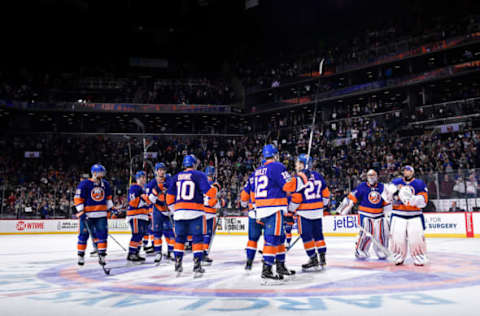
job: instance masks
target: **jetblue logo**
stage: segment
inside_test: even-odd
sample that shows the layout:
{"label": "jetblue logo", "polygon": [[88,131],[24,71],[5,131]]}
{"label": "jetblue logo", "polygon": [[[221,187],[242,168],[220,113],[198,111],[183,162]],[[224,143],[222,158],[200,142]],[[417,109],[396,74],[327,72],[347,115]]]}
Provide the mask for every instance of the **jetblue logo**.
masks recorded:
{"label": "jetblue logo", "polygon": [[357,217],[355,216],[349,216],[340,218],[334,220],[334,229],[332,230],[336,231],[340,229],[348,229],[357,228],[358,226],[357,221]]}

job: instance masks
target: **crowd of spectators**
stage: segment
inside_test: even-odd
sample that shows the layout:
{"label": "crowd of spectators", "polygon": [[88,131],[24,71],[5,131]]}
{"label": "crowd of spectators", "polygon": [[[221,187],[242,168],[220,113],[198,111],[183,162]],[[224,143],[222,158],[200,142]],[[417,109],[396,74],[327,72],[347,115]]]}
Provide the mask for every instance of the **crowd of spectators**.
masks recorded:
{"label": "crowd of spectators", "polygon": [[406,51],[418,49],[422,45],[442,41],[456,36],[471,34],[480,31],[480,16],[468,16],[463,19],[451,21],[441,17],[437,17],[426,20],[422,19],[418,24],[411,24],[406,21],[402,24],[397,21],[386,21],[384,26],[365,30],[357,35],[350,38],[345,38],[342,42],[337,38],[331,43],[324,43],[325,48],[289,56],[281,55],[274,59],[263,60],[259,59],[237,62],[236,71],[248,91],[278,87],[283,83],[290,82],[303,76],[318,73],[321,59],[325,59],[324,70],[338,67],[339,71],[346,69],[353,69],[355,65],[359,66],[369,64]]}
{"label": "crowd of spectators", "polygon": [[[172,174],[180,170],[182,157],[189,152],[195,154],[201,162],[199,168],[203,170],[207,165],[215,165],[215,155],[218,162],[218,175],[227,209],[239,209],[239,194],[248,176],[259,163],[262,146],[267,142],[276,144],[279,150],[279,159],[289,170],[293,172],[295,156],[308,150],[310,116],[302,112],[294,112],[281,118],[271,117],[268,130],[253,132],[241,137],[221,137],[169,136],[147,137],[148,152],[158,153],[156,159],[143,160],[143,141],[139,137],[127,139],[123,137],[107,136],[65,136],[57,135],[1,138],[0,149],[4,154],[0,158],[0,179],[2,186],[2,215],[19,216],[72,217],[72,200],[75,188],[81,178],[87,177],[92,164],[99,162],[106,166],[108,180],[113,184],[114,202],[118,209],[126,208],[126,192],[130,178],[130,164],[133,172],[144,168],[152,178],[152,165],[157,161],[164,161]],[[331,206],[332,211],[345,194],[365,178],[366,171],[371,168],[378,169],[381,179],[388,180],[400,174],[401,166],[408,163],[414,166],[418,175],[427,182],[430,194],[434,198],[466,198],[479,196],[480,173],[474,168],[480,168],[480,133],[465,126],[461,130],[411,135],[401,128],[408,118],[403,111],[393,111],[377,116],[370,117],[362,116],[317,123],[313,139],[312,155],[315,159],[314,167],[323,174],[334,195]],[[25,158],[25,151],[40,151],[39,158]]]}
{"label": "crowd of spectators", "polygon": [[218,104],[225,105],[232,104],[235,100],[235,94],[233,88],[227,80],[215,79],[209,79],[205,77],[182,79],[178,78],[174,79],[150,77],[144,77],[132,74],[126,74],[122,76],[115,76],[108,74],[98,74],[94,77],[75,73],[43,74],[23,70],[13,75],[9,73],[0,73],[0,100],[8,100],[35,102],[76,102],[80,100],[84,102],[98,103],[102,102],[115,103],[172,104]]}
{"label": "crowd of spectators", "polygon": [[[107,169],[107,178],[112,184],[115,207],[121,210],[126,208],[126,193],[132,172],[142,169],[148,171],[149,178],[153,177],[152,166],[156,161],[164,161],[172,174],[180,170],[182,157],[188,153],[198,156],[201,169],[218,161],[218,180],[222,186],[221,194],[228,209],[240,209],[239,194],[250,173],[259,165],[262,145],[273,142],[279,149],[279,159],[292,172],[297,154],[307,152],[312,114],[302,110],[268,116],[263,115],[246,122],[248,133],[244,136],[231,137],[159,136],[145,139],[150,151],[156,153],[158,157],[143,160],[144,141],[139,137],[99,136],[32,135],[0,138],[0,154],[1,215],[23,217],[71,217],[74,212],[72,202],[76,186],[81,179],[89,176],[90,165],[101,162]],[[465,99],[480,96],[479,86],[471,84],[428,96],[430,101],[460,100],[442,105],[425,105],[424,101],[409,109],[406,101],[398,100],[387,102],[380,98],[356,104],[346,104],[323,108],[323,119],[317,123],[313,137],[312,155],[315,160],[314,167],[324,175],[333,195],[330,209],[334,210],[339,201],[365,177],[368,169],[378,169],[381,179],[387,181],[400,174],[401,166],[407,163],[414,166],[418,175],[427,182],[430,195],[439,199],[479,197],[480,133],[464,122],[442,129],[419,133],[410,123],[478,113],[478,101],[467,103]],[[69,73],[51,74],[22,71],[13,76],[9,73],[0,73],[0,100],[39,102],[71,101],[116,103],[121,102],[159,104],[230,104],[235,101],[235,93],[227,80],[202,78],[172,79],[98,73],[92,75]],[[422,25],[423,34],[417,34],[414,30],[396,25],[387,25],[380,30],[370,30],[348,41],[336,43],[331,49],[289,57],[281,56],[274,61],[239,64],[236,69],[246,88],[259,87],[263,88],[278,87],[284,82],[317,71],[321,55],[326,57],[327,65],[348,65],[372,62],[383,56],[398,53],[400,41],[409,49],[462,34],[478,31],[479,17],[468,17],[451,25],[437,19],[434,24]],[[308,84],[302,90],[291,92],[297,96],[312,95],[317,89]],[[320,87],[320,92],[326,92],[338,87],[327,84]],[[26,151],[40,153],[39,157],[25,156]],[[452,205],[452,211],[459,208]]]}

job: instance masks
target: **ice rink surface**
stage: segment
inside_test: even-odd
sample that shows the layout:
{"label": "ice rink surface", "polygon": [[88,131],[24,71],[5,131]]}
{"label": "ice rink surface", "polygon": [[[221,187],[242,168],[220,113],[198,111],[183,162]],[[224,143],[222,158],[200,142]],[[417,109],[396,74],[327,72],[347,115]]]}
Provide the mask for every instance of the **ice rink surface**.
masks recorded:
{"label": "ice rink surface", "polygon": [[[13,236],[0,236],[0,315],[80,315],[84,316],[101,315],[244,315],[290,315],[294,312],[312,315],[371,315],[376,312],[382,315],[479,315],[480,305],[480,239],[427,239],[430,262],[426,267],[414,267],[409,259],[404,266],[394,266],[390,263],[373,259],[362,261],[354,260],[353,251],[355,238],[345,237],[327,237],[327,270],[323,272],[301,273],[301,264],[308,261],[300,240],[287,255],[287,267],[297,270],[297,276],[281,285],[271,286],[260,286],[261,257],[257,255],[254,270],[247,274],[244,269],[246,236],[216,236],[212,250],[213,265],[208,267],[203,279],[192,279],[192,254],[187,254],[184,261],[184,273],[180,278],[175,278],[173,263],[162,262],[159,267],[151,264],[129,267],[124,266],[125,253],[109,238],[108,262],[113,268],[110,276],[105,276],[95,259],[88,257],[84,268],[76,265],[76,235],[18,235]],[[124,245],[128,244],[129,235],[114,235]],[[154,257],[148,257],[146,262],[152,262]]]}

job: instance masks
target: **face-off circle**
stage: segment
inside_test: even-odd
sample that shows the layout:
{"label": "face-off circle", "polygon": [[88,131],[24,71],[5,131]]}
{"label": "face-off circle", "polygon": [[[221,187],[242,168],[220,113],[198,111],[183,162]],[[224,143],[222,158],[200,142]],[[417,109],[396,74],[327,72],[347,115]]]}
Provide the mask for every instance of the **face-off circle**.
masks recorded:
{"label": "face-off circle", "polygon": [[[389,262],[375,260],[359,261],[347,256],[327,256],[328,264],[326,272],[298,273],[296,278],[278,286],[260,286],[260,262],[255,262],[256,270],[247,275],[243,268],[243,261],[238,259],[238,251],[234,258],[231,252],[219,255],[220,259],[214,266],[208,267],[205,276],[199,279],[193,279],[189,267],[185,267],[184,277],[176,278],[173,269],[173,265],[163,265],[159,267],[152,265],[144,265],[114,269],[111,276],[105,276],[97,264],[93,263],[81,268],[70,264],[58,266],[39,272],[38,277],[48,282],[67,287],[78,287],[85,286],[109,292],[174,296],[211,297],[304,297],[383,294],[456,288],[480,285],[480,258],[472,255],[435,253],[428,253],[432,263],[423,267],[418,267],[411,264],[396,266]],[[293,267],[306,258],[300,254],[301,250],[296,250],[295,255],[287,260]],[[119,265],[122,260],[117,260],[111,265]],[[189,262],[191,258],[187,256],[184,262]]]}

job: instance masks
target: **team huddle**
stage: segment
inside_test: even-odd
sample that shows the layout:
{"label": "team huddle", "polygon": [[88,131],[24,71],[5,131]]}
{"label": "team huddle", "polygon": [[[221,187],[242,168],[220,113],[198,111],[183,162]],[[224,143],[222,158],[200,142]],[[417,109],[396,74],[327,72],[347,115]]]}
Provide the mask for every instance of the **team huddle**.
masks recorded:
{"label": "team huddle", "polygon": [[[258,242],[262,234],[264,240],[261,278],[264,284],[274,284],[295,275],[295,271],[286,267],[286,254],[292,246],[292,231],[295,221],[309,261],[301,266],[304,272],[325,270],[327,249],[323,234],[322,219],[330,198],[330,192],[323,176],[312,169],[312,159],[306,154],[301,154],[297,157],[294,176],[290,174],[283,164],[279,162],[277,149],[271,144],[264,146],[262,163],[250,176],[241,193],[241,206],[248,209],[249,220],[245,270],[251,270],[257,250]],[[163,258],[162,250],[163,236],[167,247],[166,260],[175,262],[175,271],[179,276],[183,271],[183,259],[186,248],[190,245],[193,255],[193,267],[194,277],[201,277],[205,271],[204,266],[212,263],[209,253],[217,225],[216,218],[223,201],[219,198],[220,184],[216,182],[215,169],[210,165],[204,172],[196,170],[199,163],[194,155],[186,155],[182,162],[183,171],[173,176],[166,175],[166,165],[158,162],[155,166],[155,178],[147,182],[145,171],[138,171],[135,175],[135,183],[131,184],[128,195],[127,221],[132,229],[127,258],[128,263],[145,263],[145,258],[140,255],[141,245],[148,245],[148,235],[153,235],[153,247],[147,251],[155,254],[154,263],[159,264]],[[429,200],[424,181],[414,178],[414,168],[406,165],[403,169],[403,177],[395,179],[389,184],[379,183],[376,171],[368,170],[367,181],[360,184],[343,200],[336,211],[343,215],[348,214],[357,203],[360,221],[360,232],[355,249],[355,257],[360,260],[368,258],[371,244],[378,259],[387,259],[398,265],[404,263],[409,251],[415,265],[425,265],[427,261],[422,210]],[[105,168],[97,164],[91,168],[92,178],[82,181],[77,188],[74,201],[80,222],[80,231],[77,245],[79,265],[83,265],[87,241],[90,235],[97,253],[99,263],[107,274],[106,255],[108,232],[107,214],[117,212],[113,207],[111,189],[105,178]]]}

